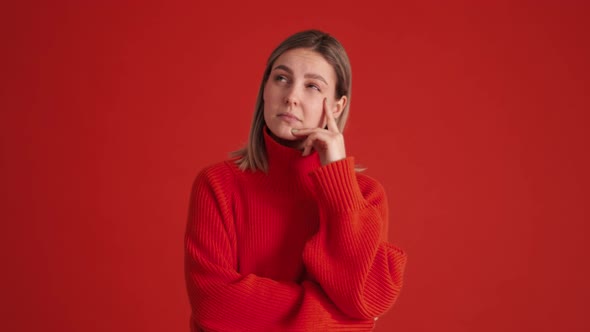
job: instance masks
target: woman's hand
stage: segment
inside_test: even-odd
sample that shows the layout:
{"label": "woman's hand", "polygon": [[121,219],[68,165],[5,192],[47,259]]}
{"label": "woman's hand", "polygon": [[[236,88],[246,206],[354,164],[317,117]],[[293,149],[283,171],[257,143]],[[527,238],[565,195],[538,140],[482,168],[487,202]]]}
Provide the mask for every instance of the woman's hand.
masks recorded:
{"label": "woman's hand", "polygon": [[311,152],[312,148],[318,152],[322,166],[346,158],[346,155],[343,135],[339,131],[333,112],[328,111],[327,103],[327,99],[324,99],[323,104],[323,110],[325,118],[327,122],[327,129],[319,128],[310,128],[292,129],[292,134],[297,137],[307,137],[304,141],[301,147],[303,148],[303,156],[308,156]]}

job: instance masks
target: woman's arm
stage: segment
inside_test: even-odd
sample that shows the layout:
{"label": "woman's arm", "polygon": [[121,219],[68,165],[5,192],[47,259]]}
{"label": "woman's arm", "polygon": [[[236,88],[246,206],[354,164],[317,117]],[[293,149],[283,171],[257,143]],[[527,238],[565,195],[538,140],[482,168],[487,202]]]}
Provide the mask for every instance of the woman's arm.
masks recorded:
{"label": "woman's arm", "polygon": [[387,242],[387,200],[382,186],[377,182],[365,176],[356,176],[352,156],[342,160],[330,163],[311,173],[317,188],[320,217],[320,228],[317,234],[308,241],[304,250],[303,259],[311,278],[318,281],[322,288],[341,311],[353,318],[362,319],[372,319],[381,315],[393,305],[400,291],[406,260],[405,253]]}
{"label": "woman's arm", "polygon": [[185,239],[185,268],[187,288],[192,310],[191,323],[194,329],[200,327],[207,331],[247,331],[322,330],[340,326],[352,325],[362,327],[366,323],[368,331],[372,325],[372,321],[364,321],[352,320],[341,313],[328,298],[319,285],[311,281],[306,281],[301,284],[276,281],[251,274],[243,275],[237,272],[236,236],[233,221],[233,214],[231,202],[232,183],[227,180],[232,178],[231,172],[222,172],[218,171],[202,172],[195,181]]}

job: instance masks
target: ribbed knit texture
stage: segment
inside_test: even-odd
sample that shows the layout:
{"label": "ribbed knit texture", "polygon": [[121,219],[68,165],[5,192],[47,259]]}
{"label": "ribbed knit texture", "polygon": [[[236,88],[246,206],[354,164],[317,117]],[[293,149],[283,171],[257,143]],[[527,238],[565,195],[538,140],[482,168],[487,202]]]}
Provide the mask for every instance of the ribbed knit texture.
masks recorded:
{"label": "ribbed knit texture", "polygon": [[191,331],[372,331],[376,318],[391,307],[400,291],[406,258],[404,252],[387,242],[387,200],[382,186],[370,177],[355,173],[353,157],[321,166],[317,152],[302,158],[301,152],[278,144],[265,132],[265,141],[269,164],[269,173],[240,171],[232,159],[209,167],[200,172],[194,184],[185,240],[185,267],[187,287],[192,308]]}

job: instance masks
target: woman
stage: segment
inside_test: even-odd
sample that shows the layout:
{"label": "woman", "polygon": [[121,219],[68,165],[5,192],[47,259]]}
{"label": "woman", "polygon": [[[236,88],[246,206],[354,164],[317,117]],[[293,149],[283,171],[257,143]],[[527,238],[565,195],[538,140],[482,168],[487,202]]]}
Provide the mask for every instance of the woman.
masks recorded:
{"label": "woman", "polygon": [[392,306],[400,290],[406,258],[401,250],[387,243],[387,203],[383,187],[371,178],[356,172],[353,157],[346,155],[342,132],[350,107],[351,73],[347,53],[335,38],[321,31],[311,30],[294,34],[281,43],[271,54],[264,72],[248,143],[233,159],[205,168],[195,179],[185,240],[187,290],[192,308],[191,331],[327,331],[332,330],[371,331],[376,319]]}

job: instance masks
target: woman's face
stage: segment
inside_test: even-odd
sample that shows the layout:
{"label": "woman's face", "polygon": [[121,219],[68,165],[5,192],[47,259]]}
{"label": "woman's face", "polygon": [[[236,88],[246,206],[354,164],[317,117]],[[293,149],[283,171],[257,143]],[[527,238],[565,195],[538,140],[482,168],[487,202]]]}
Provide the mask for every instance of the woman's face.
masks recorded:
{"label": "woman's face", "polygon": [[263,94],[264,106],[264,119],[272,134],[283,144],[295,147],[302,141],[291,134],[291,129],[323,127],[326,125],[323,107],[323,100],[327,97],[327,110],[333,112],[336,118],[340,115],[346,103],[345,95],[337,101],[335,96],[336,76],[334,69],[319,53],[308,49],[299,48],[290,50],[285,52],[275,60],[268,79],[265,85]]}

